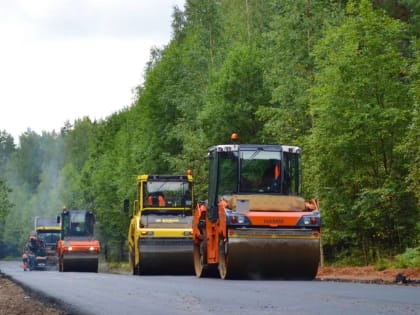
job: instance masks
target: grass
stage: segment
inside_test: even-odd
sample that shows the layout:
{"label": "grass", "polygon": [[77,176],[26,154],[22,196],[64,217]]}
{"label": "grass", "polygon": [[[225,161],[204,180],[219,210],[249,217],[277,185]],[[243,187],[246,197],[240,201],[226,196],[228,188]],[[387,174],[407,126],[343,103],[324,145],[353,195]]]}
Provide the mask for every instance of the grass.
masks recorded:
{"label": "grass", "polygon": [[407,248],[404,253],[401,254],[396,256],[397,267],[402,268],[420,268],[420,247],[416,247],[418,248]]}
{"label": "grass", "polygon": [[[386,258],[382,257],[378,259],[372,263],[377,271],[393,268],[420,268],[420,246],[415,248],[408,248],[401,254],[391,257]],[[367,265],[363,261],[362,257],[359,252],[355,251],[352,253],[343,253],[336,258],[335,260],[324,263],[325,266],[340,267],[344,267],[363,266]]]}

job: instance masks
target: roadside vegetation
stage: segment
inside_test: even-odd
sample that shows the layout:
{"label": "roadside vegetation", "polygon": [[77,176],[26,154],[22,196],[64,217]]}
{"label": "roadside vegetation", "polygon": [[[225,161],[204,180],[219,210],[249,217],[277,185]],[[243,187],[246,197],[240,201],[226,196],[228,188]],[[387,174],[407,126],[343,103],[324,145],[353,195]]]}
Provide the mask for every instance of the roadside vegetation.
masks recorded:
{"label": "roadside vegetation", "polygon": [[143,84],[135,89],[131,105],[103,120],[93,121],[87,116],[68,122],[58,131],[48,131],[38,134],[29,129],[16,140],[0,127],[0,257],[18,256],[34,224],[34,216],[57,216],[63,206],[93,210],[97,216],[98,234],[107,262],[125,262],[128,258],[126,241],[130,214],[123,211],[123,199],[135,199],[135,177],[143,173],[177,174],[192,169],[196,183],[197,200],[205,199],[207,180],[205,156],[208,146],[229,142],[231,132],[239,133],[241,143],[278,143],[302,146],[303,153],[303,173],[305,197],[319,199],[323,221],[323,251],[325,264],[391,265],[420,267],[420,60],[418,44],[420,33],[420,3],[416,0],[310,0],[214,0],[187,0],[185,8],[173,8],[172,40],[165,46],[152,49]]}

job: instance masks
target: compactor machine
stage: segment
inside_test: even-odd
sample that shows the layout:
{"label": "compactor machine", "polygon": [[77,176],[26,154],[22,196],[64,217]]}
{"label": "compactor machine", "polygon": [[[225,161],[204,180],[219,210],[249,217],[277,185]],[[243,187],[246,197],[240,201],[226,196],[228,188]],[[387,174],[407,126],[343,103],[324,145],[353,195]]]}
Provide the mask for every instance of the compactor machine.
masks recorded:
{"label": "compactor machine", "polygon": [[47,266],[53,266],[57,265],[57,254],[56,256],[57,248],[57,243],[60,238],[61,230],[60,224],[57,222],[56,218],[39,217],[35,217],[35,232],[38,239],[44,244],[46,255],[46,262]]}
{"label": "compactor machine", "polygon": [[[197,204],[193,222],[194,262],[196,277],[215,276],[219,275],[222,279],[231,278],[243,278],[254,279],[269,278],[292,279],[312,279],[316,276],[320,257],[320,238],[321,220],[317,200],[305,201],[301,196],[301,178],[300,147],[283,145],[238,144],[234,143],[214,146],[208,149],[209,169],[208,200]],[[231,139],[238,138],[235,133]]]}
{"label": "compactor machine", "polygon": [[[145,274],[194,274],[193,259],[192,226],[192,217],[194,208],[193,181],[192,175],[189,171],[187,175],[140,175],[137,179],[137,197],[133,205],[133,212],[128,233],[129,254],[131,270],[134,275]],[[126,199],[125,207],[128,212],[129,205]]]}
{"label": "compactor machine", "polygon": [[64,208],[60,216],[57,217],[57,222],[61,224],[61,237],[57,245],[57,253],[60,272],[69,271],[75,271],[98,272],[98,264],[99,254],[101,249],[99,241],[94,238],[94,230],[95,218],[92,211],[80,210],[68,210]]}
{"label": "compactor machine", "polygon": [[28,243],[26,243],[22,257],[24,265],[24,270],[44,270],[47,265],[47,259],[45,247],[44,243],[39,239],[38,239],[36,235],[30,235]]}

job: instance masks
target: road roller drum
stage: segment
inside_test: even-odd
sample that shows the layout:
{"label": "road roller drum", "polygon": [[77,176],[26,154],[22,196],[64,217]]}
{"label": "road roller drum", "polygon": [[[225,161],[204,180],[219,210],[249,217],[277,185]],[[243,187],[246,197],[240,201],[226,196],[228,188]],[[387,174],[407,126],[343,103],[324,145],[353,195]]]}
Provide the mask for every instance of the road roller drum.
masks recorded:
{"label": "road roller drum", "polygon": [[229,241],[221,243],[220,256],[225,255],[226,273],[220,277],[227,278],[253,278],[257,279],[268,278],[295,279],[313,279],[317,271],[319,259],[319,236],[313,235],[312,231],[300,231],[268,230],[250,229],[252,230],[240,231],[236,230],[233,234],[229,234]]}

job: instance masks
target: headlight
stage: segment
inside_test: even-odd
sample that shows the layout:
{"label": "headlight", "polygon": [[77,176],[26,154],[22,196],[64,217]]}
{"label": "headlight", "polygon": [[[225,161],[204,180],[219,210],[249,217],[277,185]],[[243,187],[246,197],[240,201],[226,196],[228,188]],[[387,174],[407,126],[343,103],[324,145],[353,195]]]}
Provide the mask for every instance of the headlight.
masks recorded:
{"label": "headlight", "polygon": [[229,225],[242,226],[250,225],[250,221],[249,221],[248,217],[240,213],[230,211],[226,213],[227,217],[227,222]]}
{"label": "headlight", "polygon": [[297,224],[297,226],[301,226],[316,227],[320,227],[321,225],[321,219],[319,215],[320,214],[315,214],[310,215],[305,215],[300,218]]}

